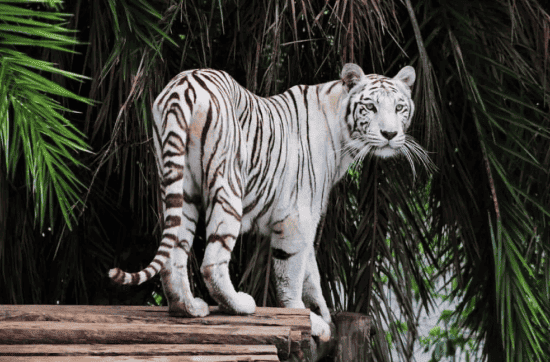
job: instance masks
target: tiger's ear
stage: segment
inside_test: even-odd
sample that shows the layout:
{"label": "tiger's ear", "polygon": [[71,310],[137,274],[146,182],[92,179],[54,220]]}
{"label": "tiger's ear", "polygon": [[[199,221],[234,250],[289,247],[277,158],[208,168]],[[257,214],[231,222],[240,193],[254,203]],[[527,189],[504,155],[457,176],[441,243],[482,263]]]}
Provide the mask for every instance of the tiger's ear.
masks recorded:
{"label": "tiger's ear", "polygon": [[352,63],[348,63],[344,65],[341,74],[341,78],[348,92],[364,77],[364,73],[362,69],[357,65]]}
{"label": "tiger's ear", "polygon": [[404,66],[406,67],[402,68],[394,78],[395,79],[402,81],[404,83],[411,89],[414,84],[416,78],[415,69],[411,66]]}

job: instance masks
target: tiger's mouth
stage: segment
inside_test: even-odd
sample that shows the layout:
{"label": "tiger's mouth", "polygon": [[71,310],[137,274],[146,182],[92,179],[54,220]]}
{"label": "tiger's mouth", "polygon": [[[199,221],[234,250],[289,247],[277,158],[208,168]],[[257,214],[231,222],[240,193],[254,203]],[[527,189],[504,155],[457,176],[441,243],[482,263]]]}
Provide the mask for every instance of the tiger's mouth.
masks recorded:
{"label": "tiger's mouth", "polygon": [[373,132],[376,136],[367,137],[368,144],[372,147],[371,151],[374,155],[379,157],[386,158],[395,156],[399,154],[399,150],[405,145],[405,136],[401,134],[400,136],[397,132],[392,132],[389,136],[385,134],[389,132],[380,131],[380,135],[378,135],[374,132]]}
{"label": "tiger's mouth", "polygon": [[399,154],[399,150],[404,145],[393,146],[388,142],[386,145],[382,146],[376,146],[373,150],[374,155],[379,157],[386,158],[393,157]]}

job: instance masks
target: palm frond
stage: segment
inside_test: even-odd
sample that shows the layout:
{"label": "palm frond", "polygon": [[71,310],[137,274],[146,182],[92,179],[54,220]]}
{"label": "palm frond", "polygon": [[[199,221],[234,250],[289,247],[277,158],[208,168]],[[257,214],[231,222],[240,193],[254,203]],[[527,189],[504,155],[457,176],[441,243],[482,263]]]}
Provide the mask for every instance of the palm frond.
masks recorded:
{"label": "palm frond", "polygon": [[[548,119],[548,112],[541,109],[549,94],[545,87],[549,70],[541,66],[549,53],[540,51],[544,37],[542,29],[548,25],[548,15],[534,1],[520,1],[513,8],[498,2],[479,2],[457,7],[451,4],[435,8],[426,3],[417,3],[417,13],[427,13],[423,36],[437,46],[425,45],[428,56],[447,64],[440,70],[441,98],[449,101],[442,104],[442,119],[455,124],[442,124],[446,149],[440,162],[441,173],[435,175],[435,202],[447,204],[440,206],[434,205],[434,210],[447,210],[447,217],[434,211],[439,229],[449,235],[457,234],[464,249],[458,249],[455,241],[441,249],[443,253],[462,253],[445,262],[445,267],[454,267],[454,278],[460,279],[465,288],[455,294],[465,297],[457,312],[463,312],[472,299],[476,301],[476,308],[470,312],[466,324],[485,340],[484,348],[487,357],[496,360],[546,360],[548,352],[539,346],[547,345],[549,336],[542,325],[547,326],[548,300],[541,294],[536,281],[531,276],[532,266],[521,257],[529,245],[526,241],[538,238],[541,230],[547,230],[548,196],[538,188],[548,177],[549,166],[547,157],[548,135],[543,125]],[[489,259],[491,264],[481,264]]]}
{"label": "palm frond", "polygon": [[74,153],[87,151],[84,135],[63,116],[69,111],[58,103],[58,97],[70,98],[81,102],[90,103],[87,99],[76,94],[45,78],[39,73],[48,73],[76,80],[80,80],[86,78],[77,74],[61,70],[50,63],[29,56],[18,50],[21,47],[36,47],[67,51],[77,43],[73,36],[66,35],[73,33],[59,25],[66,20],[67,14],[33,10],[20,6],[9,5],[14,1],[0,1],[0,10],[2,14],[0,57],[0,80],[5,96],[0,99],[0,119],[2,123],[0,130],[0,139],[5,156],[7,172],[13,175],[20,159],[19,155],[23,153],[27,187],[32,193],[35,200],[35,219],[43,226],[46,215],[50,216],[50,222],[53,226],[53,203],[57,202],[66,222],[70,226],[75,215],[74,210],[80,200],[78,190],[82,185],[72,171],[72,166],[82,166],[81,162],[74,157]]}

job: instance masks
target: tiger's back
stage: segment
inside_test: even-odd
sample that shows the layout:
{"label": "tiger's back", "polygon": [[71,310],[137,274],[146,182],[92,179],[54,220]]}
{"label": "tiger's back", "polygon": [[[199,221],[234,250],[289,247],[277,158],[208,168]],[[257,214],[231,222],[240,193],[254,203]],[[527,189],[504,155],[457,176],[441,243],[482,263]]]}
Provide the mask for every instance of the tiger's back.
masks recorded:
{"label": "tiger's back", "polygon": [[[213,187],[202,180],[214,179],[216,174],[230,173],[227,184],[223,185],[224,192],[229,192],[243,199],[241,232],[258,231],[265,235],[270,235],[273,229],[273,221],[279,220],[305,201],[309,208],[315,208],[319,215],[326,206],[326,200],[331,187],[347,169],[338,167],[343,140],[334,138],[338,133],[339,124],[331,125],[330,120],[337,121],[338,107],[328,109],[327,104],[337,104],[342,95],[342,83],[337,81],[314,86],[296,86],[281,94],[267,98],[256,96],[238,84],[226,72],[211,70],[197,70],[182,73],[175,78],[156,99],[153,109],[155,119],[157,140],[155,144],[159,169],[168,169],[167,161],[177,163],[190,172],[195,188],[187,197],[201,200],[204,205],[207,198],[205,193]],[[166,137],[161,137],[171,132],[178,135],[178,141],[166,142]],[[178,152],[168,152],[173,145],[178,145]],[[179,149],[187,149],[185,155]],[[180,105],[185,102],[185,111]]]}

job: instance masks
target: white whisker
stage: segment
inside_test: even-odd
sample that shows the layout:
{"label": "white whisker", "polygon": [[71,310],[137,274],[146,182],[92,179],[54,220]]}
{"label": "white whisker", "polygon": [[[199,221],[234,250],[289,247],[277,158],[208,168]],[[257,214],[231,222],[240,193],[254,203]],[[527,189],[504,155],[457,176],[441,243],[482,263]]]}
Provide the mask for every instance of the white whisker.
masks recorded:
{"label": "white whisker", "polygon": [[426,150],[425,150],[411,137],[407,135],[403,146],[401,149],[401,153],[406,156],[412,167],[413,158],[420,162],[427,171],[431,173],[437,171],[437,168],[430,158]]}
{"label": "white whisker", "polygon": [[[372,137],[363,135],[359,138],[351,138],[347,143],[343,144],[341,148],[333,151],[341,156],[339,157],[345,157],[349,156],[352,160],[350,167],[356,170],[368,156],[369,159],[375,155],[375,151],[382,145],[377,145],[377,139],[372,132]],[[416,178],[417,171],[415,165],[416,162],[420,163],[428,173],[436,172],[437,168],[433,163],[429,156],[428,152],[423,148],[409,135],[404,135],[404,144],[396,151],[405,157],[411,168],[414,178]]]}
{"label": "white whisker", "polygon": [[401,152],[405,157],[409,163],[411,167],[413,174],[413,179],[417,178],[416,177],[416,171],[412,157],[411,152],[407,147],[402,147],[400,150]]}
{"label": "white whisker", "polygon": [[342,157],[348,156],[349,155],[350,157],[355,150],[355,148],[353,147],[348,143],[342,147],[333,151],[333,154],[338,155],[339,155]]}

